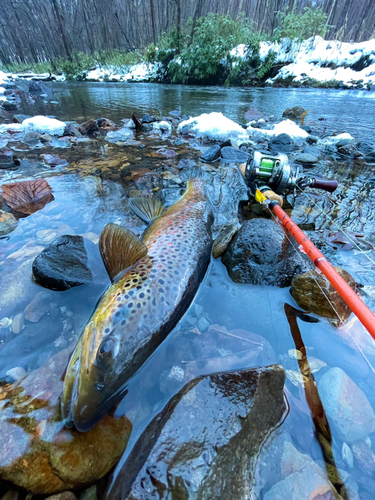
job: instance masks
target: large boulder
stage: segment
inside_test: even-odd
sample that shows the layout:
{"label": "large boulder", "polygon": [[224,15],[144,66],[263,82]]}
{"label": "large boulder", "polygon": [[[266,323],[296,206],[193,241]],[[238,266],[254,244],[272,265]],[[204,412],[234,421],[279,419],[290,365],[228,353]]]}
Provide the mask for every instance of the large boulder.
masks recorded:
{"label": "large boulder", "polygon": [[366,439],[371,433],[375,431],[375,414],[366,396],[362,391],[344,371],[338,367],[334,367],[325,373],[320,380],[318,386],[320,397],[327,416],[329,421],[334,427],[344,442],[351,444],[356,441]]}
{"label": "large boulder", "polygon": [[[291,284],[291,294],[299,307],[312,313],[335,320],[339,319],[344,321],[350,316],[351,311],[339,294],[323,274],[320,274],[313,270],[294,277]],[[347,272],[339,267],[334,267],[340,275],[349,285],[353,289],[355,289],[355,279]]]}
{"label": "large boulder", "polygon": [[65,349],[53,357],[43,366],[12,386],[2,386],[0,396],[0,478],[10,482],[35,494],[49,494],[89,485],[104,476],[115,464],[125,449],[132,427],[127,417],[116,418],[107,414],[93,429],[86,433],[81,433],[73,429],[65,428],[60,416],[60,397],[63,387],[63,376],[72,348]]}
{"label": "large boulder", "polygon": [[308,258],[295,249],[283,228],[277,223],[269,219],[258,218],[245,221],[237,234],[232,240],[223,258],[224,263],[232,280],[238,283],[247,283],[257,285],[273,285],[283,287],[290,286],[293,277],[313,267]]}
{"label": "large boulder", "polygon": [[252,488],[253,473],[261,446],[280,423],[285,414],[285,404],[283,396],[285,374],[281,366],[273,365],[265,368],[206,376],[190,382],[169,402],[161,413],[153,420],[135,445],[124,466],[124,474],[119,475],[113,491],[115,495],[121,491],[122,499],[141,500],[175,498],[210,500],[215,498],[230,499],[248,498]]}
{"label": "large boulder", "polygon": [[92,274],[87,266],[88,258],[83,237],[74,235],[65,235],[59,237],[55,240],[38,255],[34,261],[32,266],[34,278],[40,285],[53,290],[65,290],[92,281]]}

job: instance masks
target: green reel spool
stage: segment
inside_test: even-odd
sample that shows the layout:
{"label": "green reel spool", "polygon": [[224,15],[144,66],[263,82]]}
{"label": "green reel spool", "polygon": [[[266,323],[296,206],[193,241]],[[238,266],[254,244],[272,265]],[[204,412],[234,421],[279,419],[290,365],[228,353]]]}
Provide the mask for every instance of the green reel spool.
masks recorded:
{"label": "green reel spool", "polygon": [[275,167],[277,167],[279,163],[279,161],[271,158],[262,158],[258,174],[259,177],[263,178],[268,179],[271,177]]}

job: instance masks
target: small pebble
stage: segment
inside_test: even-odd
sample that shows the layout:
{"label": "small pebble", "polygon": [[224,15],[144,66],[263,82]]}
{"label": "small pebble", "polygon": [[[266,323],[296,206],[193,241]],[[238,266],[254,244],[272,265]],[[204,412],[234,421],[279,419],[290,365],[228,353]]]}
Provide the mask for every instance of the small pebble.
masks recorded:
{"label": "small pebble", "polygon": [[22,331],[24,324],[24,314],[25,313],[21,312],[14,317],[12,323],[12,330],[14,334],[18,334]]}

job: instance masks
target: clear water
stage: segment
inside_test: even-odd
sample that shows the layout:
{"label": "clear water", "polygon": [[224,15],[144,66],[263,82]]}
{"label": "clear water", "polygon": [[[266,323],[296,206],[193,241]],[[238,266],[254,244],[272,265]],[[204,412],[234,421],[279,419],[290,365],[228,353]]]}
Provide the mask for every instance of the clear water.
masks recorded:
{"label": "clear water", "polygon": [[[116,409],[116,415],[127,415],[134,427],[127,449],[109,479],[109,493],[120,488],[126,474],[125,463],[134,443],[151,420],[186,382],[199,375],[220,371],[263,366],[276,361],[289,370],[286,385],[290,411],[279,432],[288,435],[298,450],[319,462],[323,456],[302,384],[296,383],[292,373],[301,371],[291,352],[296,345],[284,308],[286,303],[297,307],[287,289],[236,284],[231,281],[222,262],[213,260],[191,306],[176,328],[143,366],[129,384],[127,394]],[[157,172],[160,187],[168,203],[172,203],[180,194],[182,186],[162,178],[162,172],[172,172],[179,160],[199,156],[187,144],[176,147],[172,138],[165,140],[155,137],[139,136],[144,148],[137,146],[118,147],[96,139],[81,143],[69,149],[33,150],[20,153],[21,167],[16,172],[0,171],[0,182],[41,177],[47,178],[56,199],[40,211],[20,220],[16,230],[0,240],[0,318],[12,318],[24,312],[36,294],[45,291],[31,280],[31,267],[33,260],[43,247],[60,234],[84,234],[95,242],[106,222],[118,222],[140,235],[145,225],[131,213],[127,204],[128,194],[149,190],[149,184],[135,184],[132,172],[142,167]],[[267,115],[280,116],[285,108],[300,105],[311,110],[306,123],[314,125],[322,115],[328,131],[347,131],[360,140],[371,140],[375,125],[375,102],[373,93],[280,89],[232,89],[153,85],[149,84],[54,83],[57,104],[39,105],[39,109],[25,107],[24,112],[49,114],[61,119],[81,122],[89,118],[104,116],[118,123],[133,112],[140,116],[147,112],[163,115],[175,108],[189,116],[217,110],[240,122],[251,105]],[[0,329],[0,351],[7,352],[6,368],[23,367],[27,372],[35,369],[77,337],[109,282],[100,259],[97,246],[93,243],[88,257],[94,277],[93,283],[62,292],[48,292],[41,302],[45,312],[36,324],[25,319],[25,330],[15,335],[9,327]],[[373,167],[335,160],[323,162],[313,173],[338,178],[341,187],[332,195],[311,193],[311,199],[299,196],[291,216],[300,223],[315,226],[315,238],[326,241],[324,230],[337,230],[330,217],[342,228],[366,235],[366,240],[374,244],[373,193],[367,181],[373,176]],[[326,364],[313,375],[316,381],[331,367],[341,367],[362,390],[375,409],[374,386],[375,344],[358,321],[352,316],[345,326],[337,329],[326,319],[313,323],[297,320],[308,358],[315,358]],[[366,286],[365,302],[375,311],[372,295],[375,268],[365,255],[356,249],[345,250],[329,247],[328,253],[333,262],[349,271],[358,282]],[[341,468],[352,474],[354,480],[363,485],[370,480],[358,466],[349,467],[341,457],[342,441],[332,425],[333,441]],[[67,167],[52,169],[43,164],[39,154],[51,152],[66,156],[69,162]],[[155,154],[158,147],[168,147],[179,152],[176,158],[166,159]],[[177,380],[170,376],[171,368],[178,366],[184,373],[183,379]],[[263,346],[254,347],[253,334],[266,339]],[[236,201],[228,188],[222,190],[231,204]],[[233,330],[241,330],[244,340],[233,337]],[[370,248],[365,254],[375,262],[375,253]],[[39,338],[47,332],[49,340],[41,345]],[[26,333],[29,345],[26,351],[22,346]],[[308,258],[296,249],[296,259]],[[225,185],[226,176],[217,177]],[[297,399],[300,403],[299,410],[294,406]],[[313,203],[324,209],[324,214]]]}

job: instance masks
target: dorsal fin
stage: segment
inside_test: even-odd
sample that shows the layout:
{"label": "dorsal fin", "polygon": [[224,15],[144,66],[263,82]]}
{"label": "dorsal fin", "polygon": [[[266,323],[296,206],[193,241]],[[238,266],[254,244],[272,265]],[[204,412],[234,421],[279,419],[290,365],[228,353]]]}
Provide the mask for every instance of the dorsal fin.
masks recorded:
{"label": "dorsal fin", "polygon": [[142,242],[129,230],[117,224],[110,223],[106,225],[101,234],[99,244],[101,255],[108,273],[112,282],[117,275],[122,271],[132,266],[147,254],[147,246]]}
{"label": "dorsal fin", "polygon": [[163,207],[162,203],[156,198],[152,197],[146,197],[141,196],[135,197],[130,199],[129,205],[136,214],[139,217],[147,223],[151,222],[151,221],[157,217],[162,213]]}

